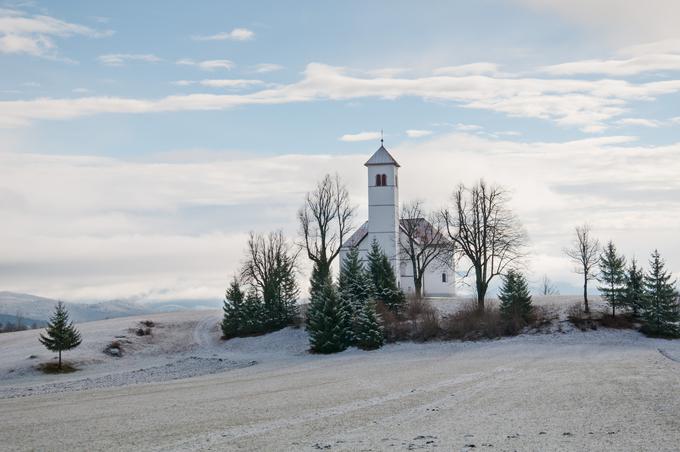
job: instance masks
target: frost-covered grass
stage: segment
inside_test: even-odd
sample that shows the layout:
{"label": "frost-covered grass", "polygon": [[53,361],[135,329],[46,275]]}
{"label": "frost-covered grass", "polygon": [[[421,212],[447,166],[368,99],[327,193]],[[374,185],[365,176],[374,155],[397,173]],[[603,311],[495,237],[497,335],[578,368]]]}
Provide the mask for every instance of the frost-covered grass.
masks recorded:
{"label": "frost-covered grass", "polygon": [[[305,329],[288,328],[265,336],[219,341],[219,311],[174,313],[151,317],[155,324],[153,336],[129,336],[128,351],[120,358],[106,356],[100,351],[118,335],[125,335],[138,319],[120,319],[82,324],[83,345],[69,356],[83,369],[72,375],[44,375],[32,370],[35,364],[52,358],[37,342],[34,331],[0,336],[0,394],[7,398],[13,390],[38,395],[0,399],[0,436],[6,449],[48,449],[129,450],[141,448],[155,450],[313,450],[329,447],[333,450],[406,450],[411,449],[480,450],[676,450],[680,437],[680,341],[647,338],[636,331],[605,328],[581,331],[567,320],[567,308],[579,300],[577,296],[537,299],[538,304],[559,313],[549,329],[496,340],[469,341],[400,342],[369,352],[353,349],[332,356],[309,355]],[[435,308],[450,312],[466,300],[434,300]],[[62,385],[59,392],[45,389],[47,385]]]}

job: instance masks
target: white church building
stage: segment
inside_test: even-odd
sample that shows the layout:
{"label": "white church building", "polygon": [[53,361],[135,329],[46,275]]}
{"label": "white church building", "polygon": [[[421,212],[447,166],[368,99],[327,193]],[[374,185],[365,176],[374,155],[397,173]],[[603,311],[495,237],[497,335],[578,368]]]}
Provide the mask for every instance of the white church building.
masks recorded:
{"label": "white church building", "polygon": [[[414,221],[399,219],[399,180],[398,173],[400,166],[380,141],[382,145],[365,164],[368,178],[368,218],[343,245],[340,252],[340,262],[342,263],[351,247],[357,247],[364,263],[374,238],[390,260],[398,276],[398,284],[406,294],[415,293],[411,261],[400,252],[400,239],[405,244],[404,221]],[[422,292],[425,297],[449,297],[455,295],[455,286],[453,266],[433,261],[428,267],[423,279]],[[415,220],[425,222],[425,218]]]}

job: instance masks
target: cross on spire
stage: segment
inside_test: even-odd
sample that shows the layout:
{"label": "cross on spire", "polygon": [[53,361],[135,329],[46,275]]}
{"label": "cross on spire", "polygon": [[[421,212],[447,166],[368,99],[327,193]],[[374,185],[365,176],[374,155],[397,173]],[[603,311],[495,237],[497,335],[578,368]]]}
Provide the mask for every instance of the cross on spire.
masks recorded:
{"label": "cross on spire", "polygon": [[381,140],[381,146],[382,146],[384,142],[384,137],[383,130],[381,127],[381,137],[380,142]]}

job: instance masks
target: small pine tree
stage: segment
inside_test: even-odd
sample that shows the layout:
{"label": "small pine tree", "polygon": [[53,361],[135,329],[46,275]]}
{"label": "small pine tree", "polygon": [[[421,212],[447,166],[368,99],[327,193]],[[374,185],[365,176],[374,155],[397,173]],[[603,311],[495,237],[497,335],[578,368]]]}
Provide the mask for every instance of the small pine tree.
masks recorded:
{"label": "small pine tree", "polygon": [[322,275],[315,266],[312,274],[310,303],[307,313],[307,329],[309,333],[311,350],[316,353],[335,353],[345,350],[350,344],[352,340],[352,333],[351,318],[347,308],[338,295],[329,275]]}
{"label": "small pine tree", "polygon": [[395,272],[389,260],[380,247],[376,239],[374,239],[368,254],[369,270],[374,289],[373,298],[384,303],[388,309],[397,314],[401,313],[405,304],[406,300],[404,293],[397,287]]}
{"label": "small pine tree", "polygon": [[262,298],[255,289],[251,287],[247,294],[243,303],[242,314],[239,319],[239,335],[249,335],[261,333],[265,331],[265,326],[267,319]]}
{"label": "small pine tree", "polygon": [[499,298],[501,302],[500,307],[501,314],[506,321],[515,321],[519,320],[529,323],[532,311],[532,300],[526,279],[523,274],[511,268],[503,278],[503,283],[500,289]]}
{"label": "small pine tree", "polygon": [[342,263],[338,283],[339,295],[351,309],[354,316],[359,312],[371,297],[374,291],[370,275],[368,274],[359,258],[359,253],[357,248],[353,246]]}
{"label": "small pine tree", "polygon": [[636,317],[642,309],[644,301],[644,274],[641,268],[637,268],[637,263],[634,258],[626,271],[623,304],[626,308],[631,310]]}
{"label": "small pine tree", "polygon": [[223,308],[224,315],[221,327],[224,339],[238,336],[240,332],[243,319],[243,306],[245,295],[237,278],[235,276],[229,288],[226,292]]}
{"label": "small pine tree", "polygon": [[384,332],[375,308],[375,303],[368,300],[357,314],[355,322],[355,342],[358,347],[365,350],[372,350],[380,348],[384,342]]}
{"label": "small pine tree", "polygon": [[81,335],[69,320],[69,315],[63,303],[59,301],[56,306],[54,315],[51,317],[46,329],[46,335],[41,334],[39,338],[40,343],[44,345],[49,350],[53,352],[58,352],[59,359],[58,364],[58,369],[61,370],[62,366],[62,351],[69,350],[75,348],[81,344]]}
{"label": "small pine tree", "polygon": [[678,307],[678,294],[675,289],[675,283],[671,281],[672,275],[664,269],[665,263],[656,249],[651,256],[649,273],[644,278],[645,295],[644,300],[643,319],[645,323],[643,331],[649,335],[675,337],[680,333],[678,325],[680,314]]}
{"label": "small pine tree", "polygon": [[618,255],[617,250],[612,241],[610,240],[600,256],[599,264],[600,272],[598,280],[602,285],[598,287],[603,299],[607,301],[612,310],[612,316],[616,316],[616,308],[620,307],[624,304],[625,288],[625,257]]}

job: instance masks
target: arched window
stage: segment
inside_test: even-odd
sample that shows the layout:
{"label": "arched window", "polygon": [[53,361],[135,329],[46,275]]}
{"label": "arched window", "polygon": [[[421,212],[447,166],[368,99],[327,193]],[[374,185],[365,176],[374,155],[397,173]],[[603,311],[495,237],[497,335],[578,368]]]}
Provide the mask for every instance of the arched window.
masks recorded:
{"label": "arched window", "polygon": [[381,181],[382,182],[381,176],[380,174],[376,174],[376,186],[380,186],[382,185]]}
{"label": "arched window", "polygon": [[446,273],[442,273],[442,283],[446,283],[447,281],[447,275]]}
{"label": "arched window", "polygon": [[381,179],[382,184],[380,185],[385,186],[387,185],[387,179],[386,174],[382,174]]}

